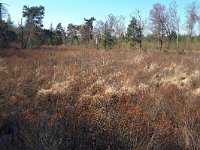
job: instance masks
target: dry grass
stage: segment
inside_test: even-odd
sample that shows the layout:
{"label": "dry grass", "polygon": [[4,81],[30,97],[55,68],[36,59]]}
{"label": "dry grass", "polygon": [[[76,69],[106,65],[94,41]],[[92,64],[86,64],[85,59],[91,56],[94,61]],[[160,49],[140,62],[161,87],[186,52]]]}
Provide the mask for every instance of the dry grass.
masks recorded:
{"label": "dry grass", "polygon": [[[151,52],[147,53],[126,51],[113,51],[79,50],[75,49],[67,50],[46,49],[42,50],[21,50],[17,51],[11,50],[1,50],[0,55],[0,117],[2,124],[6,124],[6,120],[9,120],[7,124],[11,129],[9,134],[13,134],[12,144],[19,148],[28,149],[115,149],[158,150],[162,149],[166,150],[175,149],[200,149],[200,55],[195,53],[180,55],[176,53],[171,53],[165,54],[158,52]],[[6,129],[0,126],[1,134]]]}

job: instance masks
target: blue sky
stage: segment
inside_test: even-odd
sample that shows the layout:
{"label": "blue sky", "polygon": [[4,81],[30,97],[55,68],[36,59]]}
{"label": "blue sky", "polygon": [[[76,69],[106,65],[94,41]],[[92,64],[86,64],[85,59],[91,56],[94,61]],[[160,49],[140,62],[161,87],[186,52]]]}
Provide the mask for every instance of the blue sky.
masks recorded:
{"label": "blue sky", "polygon": [[[108,14],[112,13],[117,16],[122,15],[126,18],[126,23],[127,25],[130,19],[130,14],[134,12],[138,8],[141,12],[143,18],[148,18],[150,9],[152,8],[153,4],[158,2],[167,6],[172,1],[168,0],[114,0],[0,0],[0,1],[11,5],[7,8],[11,16],[11,18],[15,24],[19,23],[22,16],[22,10],[24,5],[31,6],[36,6],[43,5],[45,8],[45,17],[43,21],[45,28],[49,28],[51,21],[54,27],[60,22],[66,28],[69,23],[80,24],[84,22],[83,18],[89,18],[93,16],[98,20],[105,20],[105,18]],[[193,1],[191,0],[175,0],[178,5],[178,13],[181,18],[185,19],[185,5]]]}

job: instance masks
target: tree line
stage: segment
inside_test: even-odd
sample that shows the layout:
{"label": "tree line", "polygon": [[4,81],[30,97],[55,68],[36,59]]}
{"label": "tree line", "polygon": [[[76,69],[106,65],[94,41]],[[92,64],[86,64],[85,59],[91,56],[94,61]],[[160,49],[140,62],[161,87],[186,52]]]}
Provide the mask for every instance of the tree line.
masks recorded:
{"label": "tree line", "polygon": [[[98,20],[94,17],[88,18],[84,18],[84,24],[76,25],[72,23],[68,24],[66,29],[60,22],[54,29],[52,23],[49,29],[45,29],[42,22],[45,15],[45,6],[35,6],[31,7],[25,6],[23,8],[23,18],[25,18],[25,24],[21,23],[17,26],[13,24],[10,15],[8,15],[7,20],[3,20],[5,14],[9,14],[1,3],[0,8],[0,48],[6,48],[11,46],[15,46],[23,48],[32,48],[44,45],[49,45],[56,46],[65,44],[66,45],[79,45],[94,46],[98,49],[100,48],[111,49],[116,46],[121,47],[125,44],[132,48],[145,49],[143,45],[144,42],[149,41],[156,43],[156,47],[161,50],[163,50],[163,45],[169,49],[171,44],[174,43],[178,46],[181,39],[185,39],[186,44],[186,49],[190,49],[191,43],[194,38],[200,41],[200,35],[195,34],[197,23],[200,27],[200,17],[198,3],[194,2],[189,3],[186,7],[186,19],[185,21],[187,32],[186,36],[180,33],[180,25],[181,21],[177,11],[177,5],[175,1],[172,1],[167,7],[160,3],[154,3],[150,11],[148,20],[142,18],[140,10],[136,10],[133,14],[127,28],[125,25],[125,17],[121,16],[117,16],[110,14],[107,16],[105,21]],[[146,29],[150,31],[148,34],[145,33]]]}

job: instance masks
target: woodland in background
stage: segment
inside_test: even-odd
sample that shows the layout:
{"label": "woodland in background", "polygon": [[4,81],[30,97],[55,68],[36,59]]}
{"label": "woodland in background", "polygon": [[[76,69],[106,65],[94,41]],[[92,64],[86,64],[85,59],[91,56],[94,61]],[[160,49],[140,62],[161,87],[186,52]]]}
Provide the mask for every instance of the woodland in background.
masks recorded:
{"label": "woodland in background", "polygon": [[[128,27],[126,29],[125,20],[126,18],[122,16],[117,16],[110,14],[107,16],[105,21],[98,20],[94,17],[88,18],[84,18],[85,23],[80,25],[76,25],[72,23],[68,24],[66,27],[59,23],[55,27],[51,24],[49,29],[45,29],[43,26],[42,21],[45,15],[45,7],[41,6],[35,6],[31,7],[25,6],[23,8],[23,17],[26,22],[17,25],[13,24],[10,16],[2,3],[0,8],[1,12],[0,28],[0,48],[6,48],[10,47],[21,48],[37,48],[41,46],[72,46],[92,48],[103,49],[116,49],[121,50],[138,49],[146,51],[153,49],[157,49],[165,51],[172,50],[177,50],[181,51],[188,50],[199,50],[200,44],[200,37],[198,29],[198,25],[200,25],[200,17],[198,3],[194,2],[189,3],[186,7],[186,16],[185,20],[180,20],[177,11],[177,5],[175,1],[166,6],[159,3],[155,3],[150,11],[148,20],[141,17],[141,11],[137,10],[132,14]],[[181,23],[185,23],[185,34],[182,34],[180,29]],[[7,15],[7,21],[3,20]]]}

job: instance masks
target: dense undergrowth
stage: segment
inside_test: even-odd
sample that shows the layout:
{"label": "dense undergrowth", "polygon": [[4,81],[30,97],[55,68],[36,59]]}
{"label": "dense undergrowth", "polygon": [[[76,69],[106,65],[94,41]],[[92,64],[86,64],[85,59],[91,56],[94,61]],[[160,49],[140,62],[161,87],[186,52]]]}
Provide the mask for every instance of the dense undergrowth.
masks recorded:
{"label": "dense undergrowth", "polygon": [[200,149],[200,55],[196,53],[190,53],[183,55],[172,53],[148,52],[148,53],[125,51],[108,51],[110,52],[91,50],[52,50],[1,50],[0,55],[0,147],[10,149],[88,149],[112,149],[157,150],[179,150],[183,149],[194,150]]}

